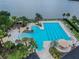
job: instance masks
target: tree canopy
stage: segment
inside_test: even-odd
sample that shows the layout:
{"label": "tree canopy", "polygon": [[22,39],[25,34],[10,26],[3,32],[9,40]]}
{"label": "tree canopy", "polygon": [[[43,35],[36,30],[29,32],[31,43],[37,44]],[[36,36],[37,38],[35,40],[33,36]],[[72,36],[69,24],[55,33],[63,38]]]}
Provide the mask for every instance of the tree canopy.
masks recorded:
{"label": "tree canopy", "polygon": [[9,18],[10,14],[8,11],[0,11],[0,29],[3,30],[5,29],[6,31],[12,24],[12,20]]}
{"label": "tree canopy", "polygon": [[16,45],[10,41],[8,41],[4,43],[4,47],[8,49],[10,49],[14,46]]}
{"label": "tree canopy", "polygon": [[37,13],[34,15],[36,15],[35,20],[42,20],[43,18],[41,14]]}
{"label": "tree canopy", "polygon": [[10,16],[10,13],[7,11],[2,11],[4,10],[0,11],[0,17],[2,15],[6,16]]}

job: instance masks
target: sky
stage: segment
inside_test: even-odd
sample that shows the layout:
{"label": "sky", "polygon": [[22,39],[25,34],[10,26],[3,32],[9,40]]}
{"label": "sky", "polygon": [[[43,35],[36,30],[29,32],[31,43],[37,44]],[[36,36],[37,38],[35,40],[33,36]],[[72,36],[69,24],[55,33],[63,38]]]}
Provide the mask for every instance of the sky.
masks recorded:
{"label": "sky", "polygon": [[12,15],[19,16],[25,16],[29,18],[34,18],[35,17],[35,13],[39,13],[45,18],[61,18],[63,13],[65,12],[69,12],[73,15],[79,16],[78,11],[79,13],[79,4],[78,6],[79,2],[74,2],[76,1],[72,2],[74,1],[62,0],[0,0],[0,10],[6,10],[10,12],[11,12]]}

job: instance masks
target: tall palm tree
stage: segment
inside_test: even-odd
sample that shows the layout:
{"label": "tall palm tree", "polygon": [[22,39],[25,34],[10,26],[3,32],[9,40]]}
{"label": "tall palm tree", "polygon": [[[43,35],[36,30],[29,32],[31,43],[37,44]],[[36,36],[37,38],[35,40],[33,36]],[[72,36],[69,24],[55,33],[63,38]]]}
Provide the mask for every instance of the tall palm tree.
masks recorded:
{"label": "tall palm tree", "polygon": [[70,13],[68,13],[66,15],[68,19],[70,17]]}
{"label": "tall palm tree", "polygon": [[54,42],[51,42],[50,46],[52,47],[56,47],[58,43],[56,41],[52,41]]}
{"label": "tall palm tree", "polygon": [[38,48],[37,44],[36,43],[33,39],[34,38],[31,38],[31,42],[30,43],[34,48]]}
{"label": "tall palm tree", "polygon": [[29,19],[24,16],[22,16],[23,17],[20,17],[21,22],[22,21],[23,26],[26,26],[27,24],[28,21],[29,23]]}
{"label": "tall palm tree", "polygon": [[43,19],[42,15],[38,13],[34,14],[36,15],[35,20],[38,21]]}
{"label": "tall palm tree", "polygon": [[22,40],[25,44],[27,47],[27,41],[30,39],[28,38],[23,38]]}
{"label": "tall palm tree", "polygon": [[64,17],[67,15],[64,13],[62,15],[64,20]]}
{"label": "tall palm tree", "polygon": [[3,15],[8,16],[12,15],[7,11],[2,11],[4,10],[0,11],[0,16]]}
{"label": "tall palm tree", "polygon": [[72,20],[77,20],[77,17],[76,16],[72,16]]}

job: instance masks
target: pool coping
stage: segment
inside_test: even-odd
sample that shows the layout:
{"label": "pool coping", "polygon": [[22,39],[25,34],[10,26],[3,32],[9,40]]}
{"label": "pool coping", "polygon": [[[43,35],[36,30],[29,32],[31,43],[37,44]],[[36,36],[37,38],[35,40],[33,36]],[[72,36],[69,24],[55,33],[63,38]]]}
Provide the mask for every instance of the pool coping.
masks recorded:
{"label": "pool coping", "polygon": [[40,24],[42,24],[42,26],[39,26],[34,23],[30,23],[29,26],[30,31],[31,30],[32,26],[36,26],[43,30],[44,30],[44,23],[59,23],[62,28],[65,32],[70,38],[71,40],[72,38],[75,42],[76,43],[77,41],[76,37],[72,34],[70,30],[62,21],[56,20],[54,21],[39,21]]}
{"label": "pool coping", "polygon": [[41,21],[39,22],[43,25],[40,27],[39,28],[43,30],[44,28],[44,23],[59,23],[62,28],[69,37],[71,37],[71,35],[68,30],[65,26],[61,21]]}
{"label": "pool coping", "polygon": [[[74,40],[77,40],[74,35],[71,32],[67,27],[62,21],[55,20],[55,21],[39,21],[39,23],[41,23],[42,24],[42,26],[39,26],[34,23],[32,23],[30,24],[30,30],[32,28],[32,26],[36,26],[39,27],[41,29],[44,30],[44,23],[59,23],[62,28],[65,32],[72,39],[73,38]],[[51,56],[51,54],[49,53],[50,44],[52,41],[45,41],[43,42],[43,47],[45,48],[42,51],[38,51],[36,50],[37,53],[39,57],[42,59],[44,57],[44,54],[45,54],[45,56],[48,56],[51,57],[51,58],[48,59],[55,59]],[[47,54],[46,52],[48,52]],[[43,54],[43,53],[45,53]],[[48,54],[48,55],[47,55]],[[40,56],[41,55],[41,56]]]}

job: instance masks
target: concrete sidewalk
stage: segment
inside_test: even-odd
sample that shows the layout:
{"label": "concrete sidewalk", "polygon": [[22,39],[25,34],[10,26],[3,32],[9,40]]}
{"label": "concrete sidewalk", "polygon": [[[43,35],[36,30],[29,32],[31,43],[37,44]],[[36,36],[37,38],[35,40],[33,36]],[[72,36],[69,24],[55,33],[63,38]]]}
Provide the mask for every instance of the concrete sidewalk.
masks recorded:
{"label": "concrete sidewalk", "polygon": [[41,59],[54,59],[50,53],[49,53],[50,41],[45,41],[43,47],[45,48],[41,51],[37,51],[37,53],[40,58]]}

